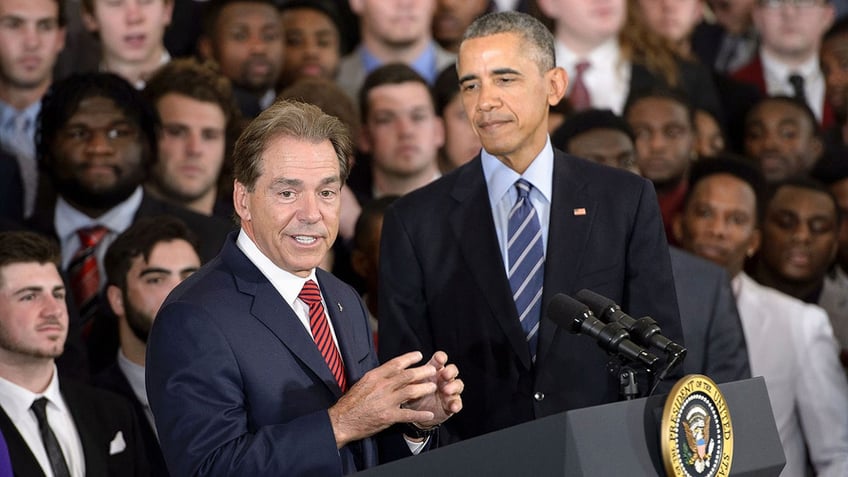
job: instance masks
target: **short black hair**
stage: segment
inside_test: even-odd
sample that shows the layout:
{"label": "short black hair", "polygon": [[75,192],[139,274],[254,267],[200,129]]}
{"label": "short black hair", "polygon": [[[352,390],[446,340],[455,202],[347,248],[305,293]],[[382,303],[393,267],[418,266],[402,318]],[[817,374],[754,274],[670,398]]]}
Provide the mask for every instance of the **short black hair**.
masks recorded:
{"label": "short black hair", "polygon": [[214,39],[219,18],[222,10],[227,6],[231,4],[242,3],[257,3],[270,5],[279,10],[277,4],[272,0],[208,0],[204,7],[201,19],[202,35],[210,39]]}
{"label": "short black hair", "polygon": [[140,141],[146,141],[144,170],[147,170],[156,162],[157,152],[157,134],[159,127],[159,118],[152,104],[144,99],[140,92],[123,78],[112,73],[90,73],[74,74],[63,80],[53,83],[42,99],[41,109],[38,116],[35,140],[40,167],[46,169],[54,167],[51,148],[59,132],[77,111],[81,102],[86,99],[94,97],[101,97],[112,100],[120,111],[141,130]]}
{"label": "short black hair", "polygon": [[277,2],[280,13],[283,13],[289,10],[300,9],[309,9],[321,13],[330,19],[336,30],[340,39],[339,46],[341,50],[343,47],[342,42],[343,38],[344,26],[341,13],[338,6],[333,2],[326,0],[284,0],[281,2]]}
{"label": "short black hair", "polygon": [[793,96],[781,95],[766,96],[754,104],[748,111],[745,118],[745,123],[746,129],[748,122],[755,110],[765,103],[772,102],[787,104],[800,110],[803,114],[810,122],[815,137],[819,137],[821,133],[821,128],[819,122],[814,113],[806,101],[800,99]]}
{"label": "short black hair", "polygon": [[407,64],[401,63],[388,63],[377,68],[367,75],[359,92],[359,98],[360,116],[363,124],[366,124],[369,111],[368,96],[372,90],[380,86],[399,84],[410,82],[419,83],[423,85],[427,92],[434,110],[436,112],[436,102],[434,96],[433,90],[424,78]]}
{"label": "short black hair", "polygon": [[721,174],[728,174],[748,184],[754,192],[756,205],[757,223],[760,223],[764,215],[767,191],[765,178],[758,164],[750,159],[735,154],[724,152],[714,156],[702,158],[692,164],[689,173],[689,185],[685,200],[684,207],[688,205],[694,190],[700,181],[714,175]]}
{"label": "short black hair", "polygon": [[198,242],[197,237],[186,225],[183,221],[173,216],[163,215],[162,216],[138,218],[128,229],[121,233],[107,249],[104,259],[104,266],[107,276],[107,284],[116,286],[122,290],[126,290],[127,276],[133,261],[141,255],[145,261],[149,260],[150,255],[157,244],[177,240],[183,240],[189,243],[197,254]]}
{"label": "short black hair", "polygon": [[668,100],[678,104],[685,109],[693,131],[695,127],[695,108],[691,101],[685,93],[678,89],[660,85],[655,86],[639,89],[632,92],[628,97],[623,110],[622,117],[626,118],[634,105],[642,100],[651,98]]}
{"label": "short black hair", "polygon": [[[59,246],[54,239],[29,231],[8,231],[0,233],[0,270],[7,266],[21,263],[54,264],[57,268],[57,274],[60,267],[61,258]],[[0,286],[3,286],[2,280]]]}
{"label": "short black hair", "polygon": [[592,108],[576,113],[565,120],[551,135],[551,142],[553,146],[569,153],[569,144],[571,140],[580,135],[589,131],[599,129],[607,129],[619,131],[628,136],[630,140],[635,142],[635,135],[631,127],[624,119],[608,109],[596,109]]}
{"label": "short black hair", "polygon": [[841,220],[841,210],[839,206],[838,201],[835,196],[827,186],[822,182],[812,177],[805,175],[796,175],[780,181],[769,186],[766,204],[766,209],[781,189],[785,187],[794,187],[820,193],[826,195],[832,203],[836,216],[837,225]]}

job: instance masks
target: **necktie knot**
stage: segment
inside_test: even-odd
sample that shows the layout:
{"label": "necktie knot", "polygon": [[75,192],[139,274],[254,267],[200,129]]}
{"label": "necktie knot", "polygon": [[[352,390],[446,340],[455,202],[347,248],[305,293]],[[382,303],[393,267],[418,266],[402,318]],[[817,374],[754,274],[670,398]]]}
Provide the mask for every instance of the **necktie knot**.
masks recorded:
{"label": "necktie knot", "polygon": [[529,182],[524,179],[520,179],[515,182],[515,186],[518,194],[518,201],[525,200],[529,199],[529,194],[532,186]]}
{"label": "necktie knot", "polygon": [[95,226],[79,229],[77,233],[83,247],[92,247],[97,245],[103,238],[106,234],[108,230],[107,228],[101,225],[95,225]]}
{"label": "necktie knot", "polygon": [[310,306],[321,302],[321,298],[320,291],[316,283],[312,280],[307,280],[298,296],[303,302]]}
{"label": "necktie knot", "polygon": [[800,74],[794,73],[789,76],[789,81],[793,88],[794,96],[798,99],[804,100],[805,98],[804,84],[805,82],[804,78]]}
{"label": "necktie knot", "polygon": [[575,66],[576,71],[578,77],[581,77],[585,71],[589,69],[591,67],[591,63],[585,60],[578,62]]}
{"label": "necktie knot", "polygon": [[590,68],[591,64],[587,61],[584,60],[579,62],[575,65],[576,73],[569,95],[569,100],[574,110],[579,112],[592,107],[591,94],[584,79],[584,73]]}
{"label": "necktie knot", "polygon": [[46,397],[42,397],[37,399],[32,403],[31,408],[35,414],[39,424],[39,427],[43,427],[47,423],[46,412],[46,406],[48,401]]}

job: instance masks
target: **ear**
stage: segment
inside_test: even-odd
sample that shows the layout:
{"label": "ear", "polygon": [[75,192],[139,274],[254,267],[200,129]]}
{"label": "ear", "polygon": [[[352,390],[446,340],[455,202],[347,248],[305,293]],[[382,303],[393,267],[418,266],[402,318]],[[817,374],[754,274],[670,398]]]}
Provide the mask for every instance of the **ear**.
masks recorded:
{"label": "ear", "polygon": [[357,147],[359,151],[366,154],[370,154],[372,151],[372,144],[370,139],[370,135],[367,124],[363,124],[359,129],[359,133],[357,139]]}
{"label": "ear", "polygon": [[89,32],[96,32],[100,29],[98,23],[92,12],[88,12],[84,7],[81,13],[81,19],[84,26]]}
{"label": "ear", "polygon": [[365,253],[357,249],[351,250],[351,265],[355,273],[362,278],[366,278],[368,273],[368,259]]}
{"label": "ear", "polygon": [[761,230],[759,228],[755,229],[749,242],[749,245],[746,251],[747,258],[751,258],[755,254],[756,254],[760,247],[761,246],[762,236]]}
{"label": "ear", "polygon": [[119,317],[123,317],[126,315],[123,300],[122,292],[117,286],[113,285],[109,285],[106,290],[106,295],[111,309],[114,314]]}
{"label": "ear", "polygon": [[537,0],[537,5],[540,11],[546,16],[556,21],[559,16],[559,11],[557,3],[555,0]]}
{"label": "ear", "polygon": [[197,42],[197,46],[199,55],[205,60],[214,60],[213,48],[212,47],[212,42],[210,38],[206,36],[201,36]]}
{"label": "ear", "polygon": [[162,17],[163,23],[166,27],[171,25],[174,6],[176,0],[164,0],[164,4],[163,13]]}
{"label": "ear", "polygon": [[361,17],[362,16],[363,6],[363,0],[349,0],[349,5],[351,10],[357,17]]}
{"label": "ear", "polygon": [[551,107],[557,105],[564,96],[568,85],[568,76],[565,70],[560,67],[555,67],[546,73],[548,84],[548,103]]}
{"label": "ear", "polygon": [[810,155],[809,159],[805,165],[807,169],[811,169],[821,157],[824,151],[824,144],[822,140],[819,136],[815,136],[817,137],[813,137],[810,143]]}
{"label": "ear", "polygon": [[444,120],[436,115],[434,119],[436,123],[434,129],[434,140],[437,146],[440,148],[444,146],[446,133],[445,128]]}
{"label": "ear", "polygon": [[245,185],[234,179],[233,197],[234,209],[242,222],[248,222],[252,219],[249,207],[249,193]]}
{"label": "ear", "polygon": [[683,232],[682,218],[685,211],[682,213],[676,214],[672,225],[672,229],[673,235],[678,244],[682,244]]}

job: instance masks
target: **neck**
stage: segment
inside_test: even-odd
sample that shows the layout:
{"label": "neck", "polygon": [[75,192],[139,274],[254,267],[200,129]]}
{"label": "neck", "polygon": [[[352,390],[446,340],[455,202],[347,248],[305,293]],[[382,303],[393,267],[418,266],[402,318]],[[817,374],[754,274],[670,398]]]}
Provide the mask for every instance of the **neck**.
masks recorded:
{"label": "neck", "polygon": [[816,56],[818,52],[817,45],[815,50],[792,52],[779,52],[769,48],[763,44],[763,51],[768,53],[771,57],[775,58],[790,69],[798,68],[800,66]]}
{"label": "neck", "polygon": [[399,176],[390,174],[375,168],[373,172],[374,186],[377,193],[375,195],[380,197],[388,195],[404,195],[433,181],[436,176],[438,168],[434,160],[432,165],[424,170],[412,176]]}
{"label": "neck", "polygon": [[37,86],[30,88],[22,88],[6,83],[0,82],[0,99],[11,106],[20,111],[25,109],[34,103],[40,100],[51,84],[51,79],[48,78]]}
{"label": "neck", "polygon": [[146,352],[146,344],[138,339],[131,331],[126,323],[126,319],[119,316],[119,340],[121,351],[129,361],[140,366],[145,366]]}
{"label": "neck", "polygon": [[684,181],[684,177],[660,183],[654,183],[655,190],[658,196],[664,196],[672,193],[676,191],[682,185]]}
{"label": "neck", "polygon": [[380,60],[383,64],[396,62],[408,64],[412,64],[420,55],[422,55],[431,42],[431,38],[429,35],[418,39],[411,43],[402,47],[385,43],[375,36],[367,33],[363,33],[362,43],[369,53],[373,55]]}
{"label": "neck", "polygon": [[563,28],[558,25],[557,30],[557,39],[577,56],[581,58],[585,57],[594,50],[606,42],[610,38],[582,38],[572,34],[572,32]]}
{"label": "neck", "polygon": [[202,196],[193,200],[183,201],[170,197],[163,193],[155,184],[152,183],[145,186],[145,190],[158,199],[169,202],[188,209],[203,215],[209,216],[213,215],[214,206],[217,195],[217,187],[213,187]]}
{"label": "neck", "polygon": [[784,293],[800,300],[805,301],[817,291],[822,285],[822,280],[799,283],[788,282],[780,278],[776,273],[763,263],[761,258],[755,267],[756,277],[757,281],[766,286],[774,288]]}
{"label": "neck", "polygon": [[103,66],[105,70],[116,74],[124,78],[134,86],[141,81],[145,81],[161,66],[163,53],[165,52],[164,47],[160,46],[153,50],[149,56],[142,61],[134,62],[125,62],[118,58],[104,55]]}
{"label": "neck", "polygon": [[11,355],[4,351],[2,359],[0,359],[0,377],[5,379],[34,393],[38,394],[44,392],[51,381],[55,367],[53,358],[40,358],[15,356]]}

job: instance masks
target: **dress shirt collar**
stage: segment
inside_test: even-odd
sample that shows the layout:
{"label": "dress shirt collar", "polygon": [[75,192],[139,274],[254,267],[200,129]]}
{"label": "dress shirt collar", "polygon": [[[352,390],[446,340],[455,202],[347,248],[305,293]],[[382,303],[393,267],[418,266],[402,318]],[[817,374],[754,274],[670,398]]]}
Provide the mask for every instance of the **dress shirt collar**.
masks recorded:
{"label": "dress shirt collar", "polygon": [[308,277],[304,278],[295,275],[279,267],[270,260],[257,246],[246,233],[242,228],[237,239],[237,246],[271,283],[289,305],[294,309],[298,300],[298,296],[306,281],[311,279],[320,286],[315,275],[315,270],[313,269]]}
{"label": "dress shirt collar", "polygon": [[122,349],[118,349],[117,364],[119,368],[123,373],[127,380],[134,394],[139,401],[145,408],[149,407],[149,404],[146,392],[145,377],[145,368],[129,360],[124,354]]}
{"label": "dress shirt collar", "polygon": [[61,395],[58,378],[57,369],[54,364],[52,377],[47,387],[43,393],[34,393],[12,382],[0,377],[0,403],[8,416],[14,420],[19,416],[25,416],[29,412],[34,400],[43,396],[47,398],[50,404],[56,407],[64,414],[69,414],[69,411]]}
{"label": "dress shirt collar", "polygon": [[28,106],[24,110],[19,110],[1,100],[0,101],[0,127],[4,128],[13,127],[16,119],[22,115],[26,118],[28,126],[28,132],[30,136],[34,136],[35,126],[35,122],[40,111],[41,107],[41,101],[36,101]]}
{"label": "dress shirt collar", "polygon": [[[156,68],[163,66],[169,62],[170,62],[172,58],[170,54],[167,50],[163,50],[163,52],[160,58],[159,66]],[[146,86],[146,79],[141,79],[133,83],[134,88],[138,90],[143,90]],[[102,61],[98,67],[99,72],[111,72]],[[145,76],[150,77],[155,72],[155,70]]]}
{"label": "dress shirt collar", "polygon": [[483,149],[481,151],[481,158],[484,175],[488,188],[490,202],[493,208],[508,194],[510,198],[509,203],[514,203],[517,197],[514,185],[519,178],[525,178],[550,204],[552,197],[553,165],[554,156],[549,136],[545,145],[524,173],[520,175]]}
{"label": "dress shirt collar", "polygon": [[595,48],[586,55],[580,56],[571,50],[561,41],[557,40],[555,45],[557,65],[565,68],[571,79],[576,73],[576,67],[577,63],[584,60],[589,62],[594,70],[594,68],[614,70],[621,59],[621,53],[618,38],[611,38]]}
{"label": "dress shirt collar", "polygon": [[[434,84],[438,72],[436,66],[436,49],[435,42],[431,40],[423,52],[408,65],[423,77],[430,85]],[[363,44],[360,49],[362,64],[367,75],[379,67],[386,63],[377,57],[369,51]]]}
{"label": "dress shirt collar", "polygon": [[784,94],[790,95],[794,94],[789,78],[791,74],[798,74],[804,78],[805,90],[815,81],[822,77],[818,59],[815,55],[797,67],[791,68],[764,50],[761,50],[761,59],[767,88],[769,95]]}
{"label": "dress shirt collar", "polygon": [[99,217],[92,218],[73,207],[60,196],[57,200],[54,215],[54,221],[56,232],[62,243],[70,241],[79,229],[96,225],[105,226],[111,233],[120,233],[129,228],[140,205],[143,197],[142,187],[138,186],[129,198],[115,206]]}

